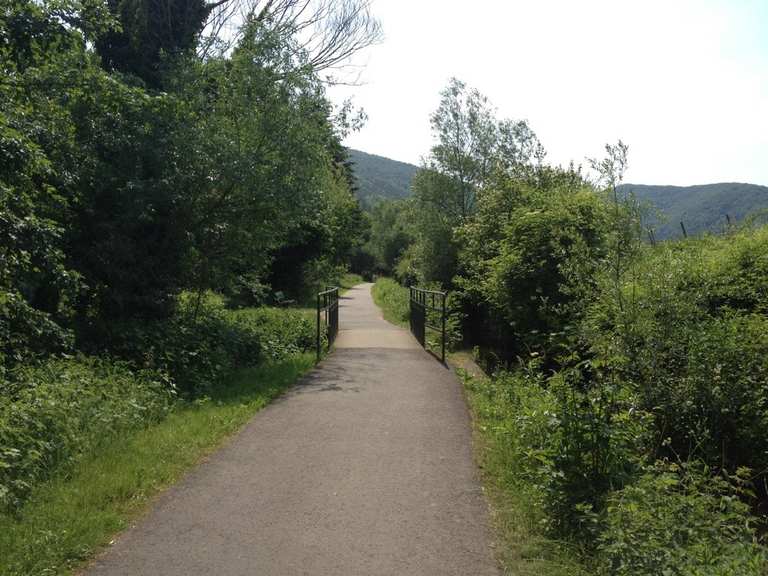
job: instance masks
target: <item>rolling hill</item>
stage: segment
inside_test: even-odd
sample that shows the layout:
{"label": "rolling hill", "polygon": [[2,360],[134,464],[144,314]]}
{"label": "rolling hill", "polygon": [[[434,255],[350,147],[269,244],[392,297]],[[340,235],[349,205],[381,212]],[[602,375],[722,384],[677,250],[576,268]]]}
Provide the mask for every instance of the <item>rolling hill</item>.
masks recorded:
{"label": "rolling hill", "polygon": [[414,165],[367,153],[349,148],[350,157],[359,188],[358,195],[363,206],[369,206],[378,199],[401,199],[409,196],[411,181],[418,168]]}
{"label": "rolling hill", "polygon": [[[680,221],[684,222],[688,233],[693,235],[707,231],[716,232],[722,231],[726,221],[726,214],[735,222],[741,221],[750,214],[768,208],[768,187],[741,183],[719,183],[681,187],[677,186],[626,184],[621,188],[633,192],[640,201],[648,202],[662,213],[661,218],[653,222],[656,228],[656,237],[660,239],[682,236]],[[370,206],[378,199],[402,199],[411,195],[410,183],[418,168],[414,165],[351,149],[350,156],[358,183],[359,197],[363,206]]]}
{"label": "rolling hill", "polygon": [[704,232],[722,232],[727,221],[726,215],[730,216],[732,221],[739,222],[752,213],[768,208],[768,187],[750,184],[736,183],[720,183],[685,187],[671,186],[626,184],[622,188],[633,192],[639,200],[648,202],[662,212],[662,220],[654,222],[656,229],[656,236],[660,239],[682,236],[680,221],[684,222],[688,234],[693,235]]}

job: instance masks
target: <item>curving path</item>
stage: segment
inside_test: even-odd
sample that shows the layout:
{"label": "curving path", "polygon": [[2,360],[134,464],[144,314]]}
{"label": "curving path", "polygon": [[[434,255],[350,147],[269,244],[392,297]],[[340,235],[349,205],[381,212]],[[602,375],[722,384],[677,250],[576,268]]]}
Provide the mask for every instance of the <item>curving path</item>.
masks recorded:
{"label": "curving path", "polygon": [[89,575],[228,576],[481,576],[498,574],[490,546],[487,512],[473,460],[470,424],[461,386],[453,374],[420,348],[408,332],[383,321],[370,295],[370,283],[354,287],[341,301],[339,334],[335,351],[288,393],[257,414],[238,436],[161,497],[149,515],[119,537],[113,546],[84,573]]}

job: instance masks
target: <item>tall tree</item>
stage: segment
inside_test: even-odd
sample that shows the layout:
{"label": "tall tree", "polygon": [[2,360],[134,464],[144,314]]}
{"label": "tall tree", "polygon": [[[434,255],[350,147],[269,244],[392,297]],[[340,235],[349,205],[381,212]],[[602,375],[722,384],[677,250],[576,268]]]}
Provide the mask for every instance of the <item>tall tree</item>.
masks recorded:
{"label": "tall tree", "polygon": [[442,93],[439,105],[431,118],[432,131],[437,142],[413,182],[414,200],[416,204],[414,229],[417,239],[414,251],[423,280],[449,284],[456,271],[457,261],[457,246],[454,240],[454,230],[472,216],[476,208],[478,196],[489,184],[500,177],[529,172],[544,159],[544,151],[535,134],[525,121],[497,120],[495,112],[486,97],[453,77]]}

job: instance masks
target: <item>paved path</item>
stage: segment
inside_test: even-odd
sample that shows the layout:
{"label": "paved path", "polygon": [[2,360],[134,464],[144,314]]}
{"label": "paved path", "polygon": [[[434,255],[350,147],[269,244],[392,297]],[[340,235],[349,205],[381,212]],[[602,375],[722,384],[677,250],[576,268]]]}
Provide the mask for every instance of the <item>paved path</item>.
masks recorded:
{"label": "paved path", "polygon": [[254,417],[237,437],[160,498],[148,516],[127,532],[85,572],[89,575],[216,576],[482,576],[498,574],[490,549],[486,507],[473,464],[470,425],[461,387],[454,375],[421,349],[408,332],[383,321],[370,296],[370,283],[353,288],[341,301],[340,332],[335,351],[293,389]]}

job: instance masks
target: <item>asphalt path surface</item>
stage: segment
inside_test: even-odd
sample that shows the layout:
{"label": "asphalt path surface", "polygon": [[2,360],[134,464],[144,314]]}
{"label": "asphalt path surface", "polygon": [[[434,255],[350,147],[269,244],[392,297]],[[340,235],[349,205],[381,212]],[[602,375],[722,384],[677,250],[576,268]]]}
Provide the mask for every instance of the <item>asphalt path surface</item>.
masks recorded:
{"label": "asphalt path surface", "polygon": [[230,576],[411,576],[482,576],[499,574],[492,552],[487,509],[473,457],[470,421],[461,386],[454,374],[421,348],[408,332],[385,322],[371,299],[369,283],[351,289],[341,300],[339,334],[334,352],[283,396],[258,413],[236,437],[159,498],[149,513],[124,534],[83,573],[90,576],[188,576],[207,575]]}

